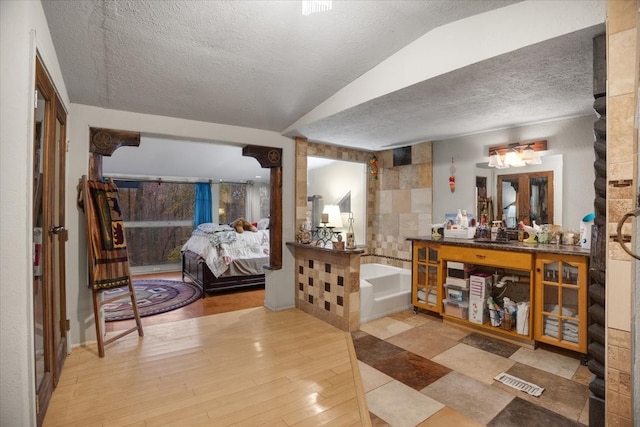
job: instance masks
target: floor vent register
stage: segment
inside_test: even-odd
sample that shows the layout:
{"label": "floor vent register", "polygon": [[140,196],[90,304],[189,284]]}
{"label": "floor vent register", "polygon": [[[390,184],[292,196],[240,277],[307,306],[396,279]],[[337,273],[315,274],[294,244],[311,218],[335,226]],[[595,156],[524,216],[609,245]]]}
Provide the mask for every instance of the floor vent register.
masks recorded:
{"label": "floor vent register", "polygon": [[539,397],[544,390],[544,388],[532,383],[523,380],[514,376],[504,373],[499,373],[494,379],[506,385],[519,390],[527,393],[532,396]]}

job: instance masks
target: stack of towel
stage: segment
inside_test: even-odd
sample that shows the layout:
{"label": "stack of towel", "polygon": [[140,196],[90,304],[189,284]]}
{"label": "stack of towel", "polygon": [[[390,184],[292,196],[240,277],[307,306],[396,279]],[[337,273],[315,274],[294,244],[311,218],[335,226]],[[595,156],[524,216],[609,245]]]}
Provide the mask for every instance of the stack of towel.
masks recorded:
{"label": "stack of towel", "polygon": [[418,299],[419,301],[424,303],[426,300],[429,305],[436,305],[437,303],[437,294],[435,290],[433,289],[429,290],[428,299],[426,297],[426,293],[425,289],[419,289],[417,293]]}
{"label": "stack of towel", "polygon": [[[559,324],[562,323],[561,339],[567,341],[577,343],[579,336],[579,326],[578,322],[574,320],[562,319],[558,318],[558,317],[545,315],[544,328],[544,335],[550,336],[558,339],[559,329]],[[575,317],[576,315],[575,311],[567,307],[563,307],[561,315],[568,317]],[[545,311],[554,314],[559,314],[559,309],[557,305],[545,305]]]}

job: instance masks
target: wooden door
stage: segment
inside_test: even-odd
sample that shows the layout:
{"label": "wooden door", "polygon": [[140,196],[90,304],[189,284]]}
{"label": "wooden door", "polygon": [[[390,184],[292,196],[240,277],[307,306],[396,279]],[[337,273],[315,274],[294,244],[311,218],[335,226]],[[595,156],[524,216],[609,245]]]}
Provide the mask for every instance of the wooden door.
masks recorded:
{"label": "wooden door", "polygon": [[64,225],[65,215],[65,193],[66,113],[59,99],[43,65],[38,58],[36,62],[36,89],[34,106],[33,197],[33,291],[35,375],[37,399],[36,406],[38,425],[42,424],[51,395],[58,381],[67,352],[67,332],[65,278],[65,244],[68,236]]}

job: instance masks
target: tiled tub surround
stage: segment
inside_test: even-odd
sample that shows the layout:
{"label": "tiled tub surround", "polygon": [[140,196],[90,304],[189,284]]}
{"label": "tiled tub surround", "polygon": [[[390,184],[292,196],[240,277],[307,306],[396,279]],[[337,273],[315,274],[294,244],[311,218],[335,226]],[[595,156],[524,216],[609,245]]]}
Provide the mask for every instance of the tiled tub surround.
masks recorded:
{"label": "tiled tub surround", "polygon": [[295,250],[296,292],[295,307],[316,317],[344,331],[357,331],[360,325],[360,256],[363,250],[337,250],[321,248],[309,245],[288,242],[287,246]]}

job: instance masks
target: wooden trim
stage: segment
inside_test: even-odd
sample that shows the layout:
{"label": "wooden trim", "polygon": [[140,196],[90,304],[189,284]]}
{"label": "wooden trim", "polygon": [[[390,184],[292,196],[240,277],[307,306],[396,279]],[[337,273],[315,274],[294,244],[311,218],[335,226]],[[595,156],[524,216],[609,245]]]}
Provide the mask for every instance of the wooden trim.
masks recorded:
{"label": "wooden trim", "polygon": [[[57,270],[58,276],[57,288],[58,292],[57,299],[52,302],[59,307],[59,312],[58,316],[54,316],[53,322],[59,322],[58,328],[60,333],[59,344],[57,344],[57,336],[53,336],[54,349],[56,353],[55,358],[56,368],[54,372],[54,385],[57,386],[68,351],[67,327],[66,290],[66,242],[68,239],[68,232],[66,222],[65,208],[66,194],[66,157],[68,149],[67,144],[66,131],[67,113],[59,97],[56,95],[55,110],[56,118],[54,136],[58,138],[56,144],[60,144],[56,151],[58,158],[59,165],[58,176],[56,180],[58,184],[58,192],[57,197],[59,204],[55,226],[64,227],[63,232],[57,235],[56,241],[58,248],[58,266]],[[59,133],[57,133],[57,127],[59,123]]]}
{"label": "wooden trim", "polygon": [[270,258],[269,265],[265,265],[265,269],[274,270],[278,270],[282,268],[282,176],[282,149],[278,148],[249,145],[243,147],[242,152],[243,156],[254,157],[260,164],[264,168],[270,168],[271,172],[270,181],[270,221],[269,225],[270,235]]}
{"label": "wooden trim", "polygon": [[538,140],[540,141],[521,142],[491,146],[488,149],[488,156],[491,156],[494,152],[498,152],[500,155],[505,154],[509,150],[515,148],[521,150],[529,146],[535,151],[547,151],[547,140]]}
{"label": "wooden trim", "polygon": [[133,146],[138,147],[140,144],[140,132],[136,132],[110,129],[90,127],[90,152],[107,156],[111,156],[115,150],[122,146]]}
{"label": "wooden trim", "polygon": [[[44,354],[43,358],[44,364],[42,381],[36,391],[37,425],[42,425],[59,372],[56,371],[58,364],[55,359],[56,355],[53,328],[54,318],[52,280],[54,271],[53,242],[52,234],[48,232],[53,223],[54,178],[52,169],[55,151],[52,147],[55,140],[56,96],[55,90],[46,70],[39,57],[36,57],[35,76],[35,89],[39,91],[45,101],[44,125],[41,130],[42,145],[40,154],[43,167],[41,178],[42,184],[42,198],[40,207],[33,206],[34,211],[32,228],[39,221],[38,216],[41,211],[42,215],[40,223],[42,230],[41,274],[40,279],[43,306],[42,311],[43,338]],[[34,114],[33,130],[36,128],[36,115]]]}
{"label": "wooden trim", "polygon": [[282,268],[282,246],[283,242],[282,223],[282,167],[272,167],[271,172],[270,183],[271,187],[270,204],[271,204],[270,211],[271,212],[269,229],[270,233],[270,262],[266,269],[277,270]]}
{"label": "wooden trim", "polygon": [[249,146],[244,146],[242,152],[243,156],[254,157],[260,164],[264,168],[282,167],[282,149],[278,148],[260,146],[248,145]]}

